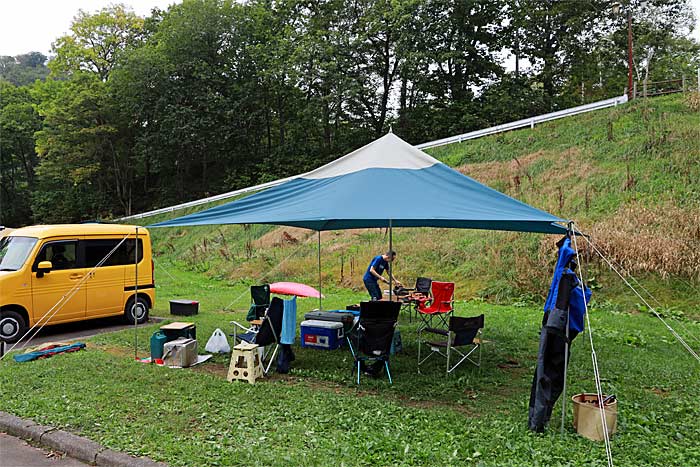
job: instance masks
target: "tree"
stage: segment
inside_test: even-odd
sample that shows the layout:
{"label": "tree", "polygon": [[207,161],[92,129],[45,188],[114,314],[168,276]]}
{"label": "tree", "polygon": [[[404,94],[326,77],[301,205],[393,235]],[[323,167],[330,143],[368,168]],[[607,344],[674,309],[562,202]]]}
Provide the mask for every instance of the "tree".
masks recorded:
{"label": "tree", "polygon": [[70,26],[71,34],[58,38],[53,46],[53,52],[56,56],[48,63],[52,73],[58,76],[65,74],[69,75],[79,72],[86,72],[95,73],[101,80],[106,81],[112,69],[119,59],[121,55],[131,48],[138,46],[144,36],[144,19],[138,16],[124,5],[120,4],[105,8],[94,14],[80,10]]}
{"label": "tree", "polygon": [[47,57],[39,52],[29,52],[31,53],[14,56],[0,56],[0,79],[4,79],[17,86],[29,85],[36,81],[45,79],[49,73],[46,63]]}
{"label": "tree", "polygon": [[41,121],[34,107],[35,101],[29,89],[25,87],[17,87],[6,81],[0,80],[0,225],[22,225],[30,222],[32,215],[30,204],[31,194],[35,184],[35,178],[34,171],[37,164],[37,159],[34,147],[34,134],[41,126]]}
{"label": "tree", "polygon": [[481,127],[485,122],[480,115],[476,95],[481,88],[497,79],[503,71],[498,59],[497,54],[504,45],[501,19],[505,13],[504,3],[481,0],[462,1],[446,0],[430,0],[407,3],[403,18],[409,18],[400,26],[408,30],[402,37],[400,48],[406,59],[401,71],[401,90],[399,118],[399,127],[409,140],[417,142],[443,137]]}
{"label": "tree", "polygon": [[59,38],[54,47],[55,56],[49,63],[53,76],[61,79],[47,82],[36,91],[40,97],[39,112],[44,119],[43,128],[37,134],[37,150],[40,162],[37,168],[37,185],[33,200],[34,213],[43,220],[79,220],[107,215],[113,211],[130,212],[132,200],[132,157],[133,143],[129,129],[129,116],[120,113],[110,89],[109,76],[123,55],[140,44],[144,35],[144,20],[120,4],[102,10],[93,15],[80,11],[71,25],[72,34]]}

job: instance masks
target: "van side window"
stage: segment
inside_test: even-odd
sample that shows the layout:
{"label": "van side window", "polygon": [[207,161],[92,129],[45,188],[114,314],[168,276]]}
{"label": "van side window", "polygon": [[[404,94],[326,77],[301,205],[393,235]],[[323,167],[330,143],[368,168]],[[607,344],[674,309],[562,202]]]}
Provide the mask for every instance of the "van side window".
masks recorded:
{"label": "van side window", "polygon": [[35,261],[34,266],[36,267],[40,261],[50,261],[54,270],[61,270],[74,269],[77,267],[76,260],[77,241],[61,241],[48,243],[43,246]]}
{"label": "van side window", "polygon": [[[96,266],[122,241],[119,239],[106,239],[104,240],[86,240],[80,241],[84,248],[85,267],[91,268]],[[128,239],[122,243],[112,255],[103,262],[102,267],[133,264],[135,260],[135,244],[134,240]],[[140,262],[143,258],[143,242],[139,238],[139,256],[138,261]]]}

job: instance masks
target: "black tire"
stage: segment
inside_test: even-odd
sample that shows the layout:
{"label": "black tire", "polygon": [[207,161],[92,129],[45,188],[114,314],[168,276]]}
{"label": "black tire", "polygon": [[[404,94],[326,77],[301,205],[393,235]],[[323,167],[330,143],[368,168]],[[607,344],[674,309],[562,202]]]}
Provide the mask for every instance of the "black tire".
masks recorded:
{"label": "black tire", "polygon": [[18,312],[11,310],[0,311],[0,340],[10,343],[14,343],[27,333],[27,323],[24,317]]}
{"label": "black tire", "polygon": [[136,309],[136,315],[138,318],[138,324],[144,323],[148,320],[149,308],[148,301],[140,295],[137,302],[135,302],[134,297],[130,298],[127,303],[125,309],[124,313],[126,321],[130,324],[134,324],[135,319],[134,316],[134,309]]}

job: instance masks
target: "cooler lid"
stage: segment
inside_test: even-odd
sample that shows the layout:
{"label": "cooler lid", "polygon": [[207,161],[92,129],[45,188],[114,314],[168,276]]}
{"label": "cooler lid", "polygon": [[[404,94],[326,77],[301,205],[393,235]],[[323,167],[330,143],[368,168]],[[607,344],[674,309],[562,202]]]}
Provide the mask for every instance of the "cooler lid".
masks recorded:
{"label": "cooler lid", "polygon": [[305,320],[301,322],[301,327],[311,327],[329,329],[339,329],[343,327],[343,323],[336,321],[332,321],[310,320]]}

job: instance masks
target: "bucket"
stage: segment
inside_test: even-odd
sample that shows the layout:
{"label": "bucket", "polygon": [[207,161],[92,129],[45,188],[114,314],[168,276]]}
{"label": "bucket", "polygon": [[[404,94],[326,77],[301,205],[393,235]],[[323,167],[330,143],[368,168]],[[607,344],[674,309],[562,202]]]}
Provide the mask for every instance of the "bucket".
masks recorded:
{"label": "bucket", "polygon": [[[598,400],[597,394],[589,393],[575,394],[572,398],[574,409],[573,426],[580,435],[595,441],[600,441],[604,440],[604,434],[603,430],[600,410],[597,404]],[[617,399],[605,404],[605,414],[608,432],[608,436],[612,436],[616,431],[617,425]],[[604,399],[608,396],[603,395]]]}

